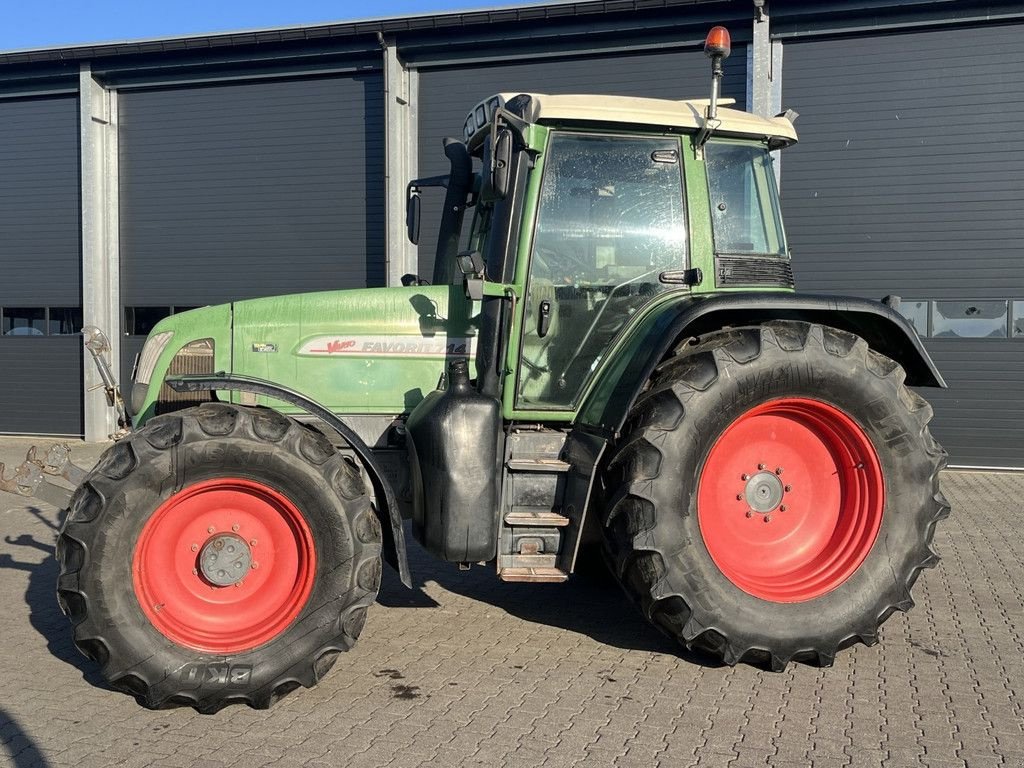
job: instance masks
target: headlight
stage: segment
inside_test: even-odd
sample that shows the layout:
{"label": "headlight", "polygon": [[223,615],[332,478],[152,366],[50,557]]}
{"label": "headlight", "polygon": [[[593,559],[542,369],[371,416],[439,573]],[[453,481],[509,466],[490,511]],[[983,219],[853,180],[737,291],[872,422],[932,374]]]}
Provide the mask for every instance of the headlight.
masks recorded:
{"label": "headlight", "polygon": [[150,337],[146,342],[140,355],[136,374],[135,383],[142,384],[149,384],[159,357],[173,337],[173,332],[168,331],[156,334]]}

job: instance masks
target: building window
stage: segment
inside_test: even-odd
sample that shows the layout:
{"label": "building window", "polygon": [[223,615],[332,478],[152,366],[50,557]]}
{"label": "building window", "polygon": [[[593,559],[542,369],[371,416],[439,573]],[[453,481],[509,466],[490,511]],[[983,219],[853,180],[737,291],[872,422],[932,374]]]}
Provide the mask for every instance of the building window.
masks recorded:
{"label": "building window", "polygon": [[899,311],[913,326],[918,335],[923,338],[929,336],[929,318],[930,302],[925,300],[911,301],[904,300],[900,302]]}
{"label": "building window", "polygon": [[133,307],[125,307],[124,334],[129,335],[147,336],[159,321],[172,314],[171,306],[137,306]]}
{"label": "building window", "polygon": [[83,313],[81,307],[50,307],[48,311],[48,335],[73,335],[81,332],[83,324]]}
{"label": "building window", "polygon": [[1008,301],[934,301],[932,309],[932,336],[937,338],[946,337],[971,338],[1006,338],[1008,323]]}
{"label": "building window", "polygon": [[196,305],[176,305],[172,306],[124,306],[124,326],[123,331],[125,335],[148,336],[157,323],[168,316],[198,308]]}
{"label": "building window", "polygon": [[903,299],[897,309],[911,324],[921,338],[953,338],[1024,339],[1024,299],[949,300]]}
{"label": "building window", "polygon": [[4,307],[2,311],[2,332],[4,336],[46,336],[46,307],[20,308]]}
{"label": "building window", "polygon": [[83,325],[83,312],[81,307],[2,307],[0,311],[1,322],[0,333],[4,336],[48,336],[71,335],[80,333]]}

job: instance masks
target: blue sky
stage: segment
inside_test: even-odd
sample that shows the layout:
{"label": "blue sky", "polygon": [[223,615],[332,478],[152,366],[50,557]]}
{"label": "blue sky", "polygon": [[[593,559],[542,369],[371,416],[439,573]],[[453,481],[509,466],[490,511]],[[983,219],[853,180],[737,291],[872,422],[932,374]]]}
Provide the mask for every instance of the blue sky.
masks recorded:
{"label": "blue sky", "polygon": [[348,2],[342,0],[162,0],[0,0],[0,50],[46,47],[71,44],[155,37],[166,37],[220,31],[328,22],[350,19],[496,6],[524,4],[513,0],[375,0],[371,2]]}

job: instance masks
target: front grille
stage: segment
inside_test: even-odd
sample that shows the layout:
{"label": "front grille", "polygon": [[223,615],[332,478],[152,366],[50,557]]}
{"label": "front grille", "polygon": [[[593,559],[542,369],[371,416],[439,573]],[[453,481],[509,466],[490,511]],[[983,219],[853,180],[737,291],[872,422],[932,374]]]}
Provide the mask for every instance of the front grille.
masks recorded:
{"label": "front grille", "polygon": [[[214,370],[214,346],[211,338],[192,342],[177,352],[170,364],[167,375],[213,374]],[[161,386],[156,408],[157,415],[172,412],[213,400],[213,391],[189,392],[175,392],[165,381]]]}
{"label": "front grille", "polygon": [[794,287],[794,282],[791,263],[789,258],[717,256],[715,261],[717,282],[718,287],[756,286]]}

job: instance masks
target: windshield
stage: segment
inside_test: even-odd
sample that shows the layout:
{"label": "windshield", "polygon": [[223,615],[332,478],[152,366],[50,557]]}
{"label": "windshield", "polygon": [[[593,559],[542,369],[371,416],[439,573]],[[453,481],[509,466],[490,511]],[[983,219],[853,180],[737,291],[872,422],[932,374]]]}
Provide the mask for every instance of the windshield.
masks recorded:
{"label": "windshield", "polygon": [[788,255],[781,219],[772,157],[764,146],[724,141],[710,141],[705,147],[705,154],[716,254],[761,255],[783,257]]}

